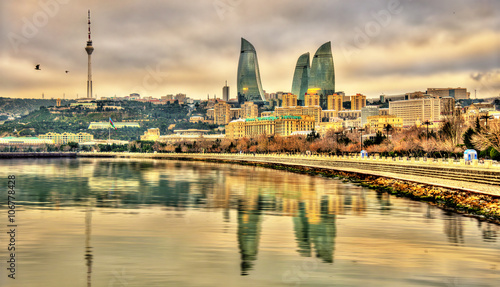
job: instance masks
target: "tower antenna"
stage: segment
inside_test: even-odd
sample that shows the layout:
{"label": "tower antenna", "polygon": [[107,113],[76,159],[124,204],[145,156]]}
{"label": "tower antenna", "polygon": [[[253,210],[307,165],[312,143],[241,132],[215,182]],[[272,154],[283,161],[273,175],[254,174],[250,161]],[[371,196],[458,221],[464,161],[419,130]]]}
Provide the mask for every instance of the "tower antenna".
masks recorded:
{"label": "tower antenna", "polygon": [[88,38],[87,45],[85,49],[88,55],[88,70],[87,91],[87,98],[92,98],[92,82],[91,63],[91,55],[94,50],[93,45],[92,47],[91,33],[91,29],[90,24],[91,26],[90,15],[90,10],[88,10]]}

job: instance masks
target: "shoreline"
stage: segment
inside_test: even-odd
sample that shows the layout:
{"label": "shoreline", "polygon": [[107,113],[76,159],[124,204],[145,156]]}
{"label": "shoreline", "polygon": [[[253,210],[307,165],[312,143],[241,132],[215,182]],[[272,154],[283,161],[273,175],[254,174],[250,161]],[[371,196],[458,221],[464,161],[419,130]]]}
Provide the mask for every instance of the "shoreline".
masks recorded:
{"label": "shoreline", "polygon": [[[108,158],[153,159],[195,161],[199,161],[257,166],[279,170],[284,170],[297,173],[339,178],[344,179],[371,189],[379,193],[386,193],[419,201],[423,201],[448,211],[452,211],[465,216],[473,217],[479,220],[491,222],[500,225],[500,194],[489,194],[479,191],[468,189],[421,182],[417,180],[408,179],[379,173],[360,169],[340,167],[329,167],[321,166],[319,161],[309,164],[295,162],[290,158],[280,158],[280,162],[274,162],[265,156],[245,156],[231,155],[227,157],[222,155],[194,154],[173,154],[109,153],[67,153],[55,152],[40,156],[32,155],[27,157],[25,152],[15,156],[4,156],[0,152],[0,159],[31,157],[37,158],[42,157]],[[497,172],[491,172],[497,178]],[[392,167],[399,166],[393,162]],[[461,170],[465,173],[470,170]]]}

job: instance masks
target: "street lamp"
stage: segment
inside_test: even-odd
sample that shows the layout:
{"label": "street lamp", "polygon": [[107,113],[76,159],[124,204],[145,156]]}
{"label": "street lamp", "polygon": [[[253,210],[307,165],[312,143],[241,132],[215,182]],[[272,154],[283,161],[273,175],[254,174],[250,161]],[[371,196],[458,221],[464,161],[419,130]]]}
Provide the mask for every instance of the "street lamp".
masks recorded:
{"label": "street lamp", "polygon": [[360,153],[363,149],[363,143],[362,139],[363,131],[366,129],[362,128],[357,129],[360,131]]}

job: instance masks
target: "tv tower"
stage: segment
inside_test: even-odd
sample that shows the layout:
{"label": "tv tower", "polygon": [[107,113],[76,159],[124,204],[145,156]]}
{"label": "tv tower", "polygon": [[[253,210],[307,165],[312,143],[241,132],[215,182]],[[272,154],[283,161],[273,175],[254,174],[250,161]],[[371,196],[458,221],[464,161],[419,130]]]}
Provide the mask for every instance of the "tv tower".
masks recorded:
{"label": "tv tower", "polygon": [[90,16],[90,10],[88,10],[88,38],[87,45],[85,49],[88,55],[88,72],[87,91],[87,98],[92,98],[92,82],[91,63],[91,55],[94,50],[93,46],[92,45],[91,34],[90,23],[91,25]]}

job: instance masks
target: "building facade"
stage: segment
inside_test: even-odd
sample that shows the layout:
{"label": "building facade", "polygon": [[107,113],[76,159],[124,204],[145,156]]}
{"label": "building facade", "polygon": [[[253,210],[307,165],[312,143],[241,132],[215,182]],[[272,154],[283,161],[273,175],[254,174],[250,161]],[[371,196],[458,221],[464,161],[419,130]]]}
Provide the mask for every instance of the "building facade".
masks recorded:
{"label": "building facade", "polygon": [[298,115],[296,116],[306,115],[311,116],[315,121],[316,123],[320,123],[322,120],[322,109],[318,106],[310,106],[306,107],[299,106],[295,107],[279,107],[275,108],[273,115],[278,116]]}
{"label": "building facade", "polygon": [[298,96],[295,94],[288,93],[282,95],[282,107],[293,107],[297,106],[297,102]]}
{"label": "building facade", "polygon": [[160,132],[159,128],[151,128],[144,132],[144,133],[145,134],[140,136],[141,140],[146,141],[156,141],[158,140],[160,136]]}
{"label": "building facade", "polygon": [[438,98],[425,98],[423,99],[417,99],[401,101],[394,101],[389,103],[389,114],[402,118],[404,127],[415,125],[418,122],[423,122],[427,121],[435,122],[440,120],[441,108],[441,100]]}
{"label": "building facade", "polygon": [[225,125],[229,123],[231,119],[231,106],[227,103],[223,101],[218,101],[214,106],[214,124],[219,125]]}
{"label": "building facade", "polygon": [[366,96],[361,94],[358,94],[351,96],[351,110],[360,110],[364,107],[366,106]]}
{"label": "building facade", "polygon": [[308,89],[318,89],[318,93],[320,97],[320,105],[323,109],[327,109],[327,96],[335,93],[335,78],[333,58],[332,53],[331,46],[331,42],[327,42],[318,48],[312,60],[312,63],[310,71],[309,84]]}
{"label": "building facade", "polygon": [[309,85],[310,63],[310,56],[309,52],[303,54],[298,58],[295,69],[293,79],[291,93],[298,96],[298,100],[303,101]]}
{"label": "building facade", "polygon": [[320,106],[320,96],[315,89],[309,89],[305,96],[305,100],[304,105],[305,107],[316,106]]}
{"label": "building facade", "polygon": [[92,134],[86,133],[81,132],[76,134],[72,133],[66,133],[68,132],[62,133],[62,134],[49,132],[49,133],[37,136],[40,140],[41,139],[52,141],[56,144],[66,144],[70,142],[82,143],[87,142],[93,141],[94,137]]}
{"label": "building facade", "polygon": [[257,105],[252,102],[245,102],[241,107],[240,118],[246,119],[247,118],[255,118],[259,116],[258,107]]}
{"label": "building facade", "polygon": [[371,129],[376,130],[382,132],[384,131],[386,126],[390,125],[393,130],[398,130],[402,129],[403,125],[403,119],[394,115],[385,115],[383,116],[379,115],[375,115],[373,116],[369,116],[367,119],[367,124],[365,124],[371,128]]}
{"label": "building facade", "polygon": [[427,94],[430,94],[440,98],[447,97],[451,97],[455,99],[456,100],[465,99],[469,99],[470,97],[470,93],[466,91],[468,90],[466,88],[462,88],[458,87],[459,88],[428,88],[427,90]]}
{"label": "building facade", "polygon": [[262,87],[259,68],[257,58],[256,50],[252,44],[243,38],[241,38],[241,51],[238,65],[237,78],[237,84],[238,102],[243,103],[246,101],[265,101],[264,91]]}

